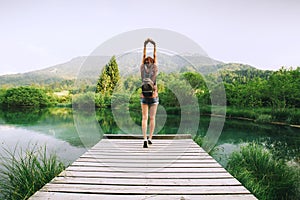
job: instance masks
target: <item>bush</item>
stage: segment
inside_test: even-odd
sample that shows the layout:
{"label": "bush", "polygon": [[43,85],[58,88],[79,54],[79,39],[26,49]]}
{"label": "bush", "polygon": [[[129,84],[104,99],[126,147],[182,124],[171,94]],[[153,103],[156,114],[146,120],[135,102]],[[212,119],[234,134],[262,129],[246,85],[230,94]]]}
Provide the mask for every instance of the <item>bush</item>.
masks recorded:
{"label": "bush", "polygon": [[293,168],[287,165],[283,160],[275,159],[272,154],[268,151],[262,146],[255,143],[251,143],[241,148],[240,152],[234,152],[229,158],[227,169],[230,173],[234,176],[246,187],[261,200],[278,199],[300,199],[299,190],[299,174],[299,168]]}
{"label": "bush", "polygon": [[255,121],[260,123],[264,123],[271,122],[272,118],[272,116],[267,114],[261,114],[260,116],[259,114]]}
{"label": "bush", "polygon": [[122,106],[128,107],[128,106],[130,102],[130,95],[125,93],[114,93],[111,98],[111,103],[114,107],[115,108]]}
{"label": "bush", "polygon": [[47,155],[46,147],[37,147],[35,144],[34,148],[28,149],[25,152],[21,149],[19,153],[16,152],[16,147],[12,152],[4,148],[5,155],[1,155],[0,182],[0,189],[1,193],[0,198],[5,199],[27,199],[47,183],[49,182],[56,176],[64,169],[63,163],[58,160],[55,154]]}
{"label": "bush", "polygon": [[197,135],[197,137],[196,135],[193,139],[195,142],[196,143],[201,147],[203,144],[204,137],[202,136]]}
{"label": "bush", "polygon": [[48,96],[44,90],[38,88],[30,87],[25,87],[24,86],[20,87],[7,89],[5,93],[2,98],[2,104],[3,106],[8,108],[13,107],[45,107],[53,104],[53,101],[50,96]]}
{"label": "bush", "polygon": [[72,106],[75,108],[84,109],[88,109],[95,108],[95,93],[91,92],[86,92],[88,93],[80,94],[73,95],[72,102]]}

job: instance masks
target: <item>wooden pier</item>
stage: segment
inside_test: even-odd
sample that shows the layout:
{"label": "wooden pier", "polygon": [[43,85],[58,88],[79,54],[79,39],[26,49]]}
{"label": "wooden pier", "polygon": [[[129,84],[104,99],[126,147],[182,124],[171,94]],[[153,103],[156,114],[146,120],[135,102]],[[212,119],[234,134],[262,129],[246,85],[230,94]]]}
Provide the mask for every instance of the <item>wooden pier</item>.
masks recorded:
{"label": "wooden pier", "polygon": [[114,199],[127,200],[139,200],[143,199],[158,200],[166,199],[177,200],[207,199],[212,200],[250,200],[257,199],[208,154],[193,141],[189,135],[181,135],[155,136],[153,139],[153,144],[147,148],[142,148],[143,140],[134,136],[119,135],[115,136],[108,135],[79,158],[63,172],[31,197],[30,200],[44,199],[61,199],[65,200],[82,199],[97,199],[110,200]]}

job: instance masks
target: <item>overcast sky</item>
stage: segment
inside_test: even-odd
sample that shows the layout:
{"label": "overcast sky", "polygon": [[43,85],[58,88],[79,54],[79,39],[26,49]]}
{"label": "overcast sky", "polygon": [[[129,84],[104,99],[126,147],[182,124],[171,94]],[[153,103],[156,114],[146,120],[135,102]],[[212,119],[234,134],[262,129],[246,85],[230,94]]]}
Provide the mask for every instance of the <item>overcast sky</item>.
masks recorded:
{"label": "overcast sky", "polygon": [[185,35],[200,45],[205,52],[212,58],[225,62],[237,62],[251,65],[257,68],[277,70],[282,66],[300,66],[300,0],[249,0],[245,1],[237,0],[175,0],[171,1],[155,0],[150,1],[132,0],[112,0],[84,1],[72,0],[68,1],[56,0],[49,1],[29,0],[0,0],[0,74],[24,72],[44,68],[68,61],[76,56],[87,56],[102,43],[114,36],[132,30],[146,28],[154,28],[167,29]]}

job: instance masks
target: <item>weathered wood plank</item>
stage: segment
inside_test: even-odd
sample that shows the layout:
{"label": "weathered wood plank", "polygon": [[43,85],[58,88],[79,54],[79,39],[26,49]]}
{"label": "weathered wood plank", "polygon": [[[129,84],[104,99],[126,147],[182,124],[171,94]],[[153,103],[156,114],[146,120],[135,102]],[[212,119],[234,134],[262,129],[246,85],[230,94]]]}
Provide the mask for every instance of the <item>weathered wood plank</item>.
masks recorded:
{"label": "weathered wood plank", "polygon": [[[107,134],[102,138],[107,139],[126,139],[133,139],[133,140],[137,139],[141,139],[144,137],[140,134]],[[153,135],[153,139],[158,139],[162,140],[167,139],[177,140],[186,139],[190,139],[191,137],[191,135],[189,134],[169,134],[165,135]]]}
{"label": "weathered wood plank", "polygon": [[110,166],[117,167],[132,168],[130,167],[139,168],[158,168],[162,167],[169,168],[188,168],[186,169],[193,168],[198,168],[209,167],[211,163],[212,164],[215,164],[215,161],[207,160],[201,160],[204,162],[190,163],[177,163],[179,162],[171,163],[164,163],[166,162],[158,163],[150,163],[146,162],[132,163],[133,162],[127,163],[120,163],[114,162],[110,163],[104,162],[106,163],[98,162],[83,162],[77,161],[72,164],[72,166],[82,166],[103,167]]}
{"label": "weathered wood plank", "polygon": [[241,184],[237,180],[233,178],[215,179],[157,179],[145,179],[125,178],[121,178],[117,177],[109,179],[90,178],[72,177],[58,177],[54,178],[53,182],[57,183],[72,184],[87,184],[110,185],[152,185],[161,186],[159,185],[168,186],[203,186],[224,186],[228,185],[235,186],[240,186]]}
{"label": "weathered wood plank", "polygon": [[203,152],[166,152],[137,152],[139,151],[133,152],[129,152],[111,151],[89,151],[83,154],[86,155],[101,155],[118,156],[124,156],[128,155],[141,156],[150,155],[148,156],[165,155],[176,156],[180,155],[185,155],[202,156],[209,156],[207,153]]}
{"label": "weathered wood plank", "polygon": [[223,168],[217,166],[217,167],[213,165],[207,165],[200,168],[177,168],[173,167],[171,168],[167,168],[163,166],[155,168],[151,168],[147,167],[140,168],[130,167],[131,168],[125,167],[119,166],[119,167],[107,165],[102,167],[96,166],[98,167],[90,166],[72,166],[68,167],[67,171],[88,172],[109,172],[113,171],[124,172],[153,172],[153,171],[161,173],[163,172],[172,173],[187,173],[185,172],[192,173],[208,173],[212,172],[216,173],[221,172],[225,172],[227,171]]}
{"label": "weathered wood plank", "polygon": [[63,171],[59,176],[67,177],[65,176],[74,177],[84,177],[89,178],[87,177],[96,178],[112,178],[116,177],[123,178],[152,178],[161,179],[159,178],[169,179],[167,178],[176,179],[182,178],[189,179],[213,178],[219,179],[220,178],[232,178],[232,177],[229,173],[225,172],[215,173],[216,172],[204,173],[162,173],[156,172],[148,173],[136,172],[138,173],[130,172],[88,172],[68,171]]}
{"label": "weathered wood plank", "polygon": [[163,149],[178,150],[178,149],[183,150],[188,150],[189,148],[193,149],[197,149],[200,148],[195,146],[191,146],[189,147],[188,145],[184,146],[185,145],[179,145],[171,144],[167,146],[161,145],[153,144],[149,147],[153,147],[151,148],[144,149],[142,148],[143,144],[142,142],[138,144],[127,145],[129,146],[121,145],[113,145],[109,144],[96,146],[94,149],[135,149],[146,152],[151,150],[154,151],[162,151]]}
{"label": "weathered wood plank", "polygon": [[[109,163],[163,163],[168,164],[175,163],[175,160],[174,162],[170,162],[174,160],[161,160],[163,159],[155,160],[143,160],[139,159],[135,160],[131,160],[119,159],[121,160],[113,159],[106,159],[104,160],[98,159],[94,157],[90,157],[84,158],[80,157],[77,161],[82,162],[88,162]],[[203,160],[205,163],[207,159],[206,158],[202,160],[200,160],[184,159],[176,160],[176,163],[203,163]]]}
{"label": "weathered wood plank", "polygon": [[139,186],[117,185],[97,185],[75,184],[48,184],[42,188],[42,191],[61,192],[91,193],[98,194],[124,194],[128,195],[133,194],[153,194],[157,195],[162,194],[166,195],[167,194],[249,194],[249,191],[242,186],[200,186],[202,187],[194,186],[150,186],[143,186],[137,185]]}
{"label": "weathered wood plank", "polygon": [[127,150],[123,148],[124,149],[113,149],[115,148],[109,149],[104,149],[99,148],[101,149],[93,149],[86,151],[91,153],[95,152],[104,153],[169,153],[173,154],[180,153],[178,154],[185,153],[191,153],[208,154],[202,150],[196,149],[186,149],[183,153],[181,149],[176,149],[170,150],[172,149],[156,150],[158,149],[154,150],[148,151],[137,149],[139,148],[127,149]]}
{"label": "weathered wood plank", "polygon": [[195,160],[204,158],[208,158],[209,157],[204,157],[200,155],[194,156],[183,156],[185,155],[179,156],[181,155],[175,156],[177,155],[171,156],[173,155],[167,156],[153,156],[149,155],[141,156],[128,155],[124,156],[115,156],[113,157],[109,155],[86,155],[86,154],[80,157],[81,158],[94,158],[98,160],[102,160],[104,161],[107,159],[126,160],[142,160],[146,161],[153,160],[166,160],[170,161],[183,160]]}
{"label": "weathered wood plank", "polygon": [[59,192],[61,193],[53,192],[39,192],[34,196],[29,199],[36,200],[40,199],[45,200],[45,199],[70,200],[114,200],[118,199],[127,200],[140,200],[144,199],[151,200],[169,200],[167,199],[174,200],[253,200],[257,199],[252,195],[250,194],[244,195],[240,195],[236,194],[232,195],[120,195],[118,196],[110,194],[103,194],[69,193],[65,193]]}

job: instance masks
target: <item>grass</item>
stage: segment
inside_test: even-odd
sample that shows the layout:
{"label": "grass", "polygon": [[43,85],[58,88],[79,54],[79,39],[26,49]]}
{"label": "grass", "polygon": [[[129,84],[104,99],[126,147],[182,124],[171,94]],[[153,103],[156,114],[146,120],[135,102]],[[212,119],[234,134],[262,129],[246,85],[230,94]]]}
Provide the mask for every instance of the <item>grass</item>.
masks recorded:
{"label": "grass", "polygon": [[13,150],[5,149],[3,154],[1,155],[0,178],[0,198],[12,200],[27,199],[47,183],[49,182],[65,168],[62,162],[60,162],[55,154],[48,155],[46,147],[39,147],[35,144],[33,148],[29,148],[25,150],[21,149],[17,152],[17,145]]}
{"label": "grass", "polygon": [[250,143],[245,146],[243,146],[239,152],[234,152],[229,158],[227,169],[230,173],[234,176],[260,200],[266,200],[273,199],[271,200],[282,199],[300,199],[299,189],[300,182],[299,178],[300,172],[299,167],[288,166],[285,161],[274,158],[272,154],[263,147],[263,146],[256,143]]}

